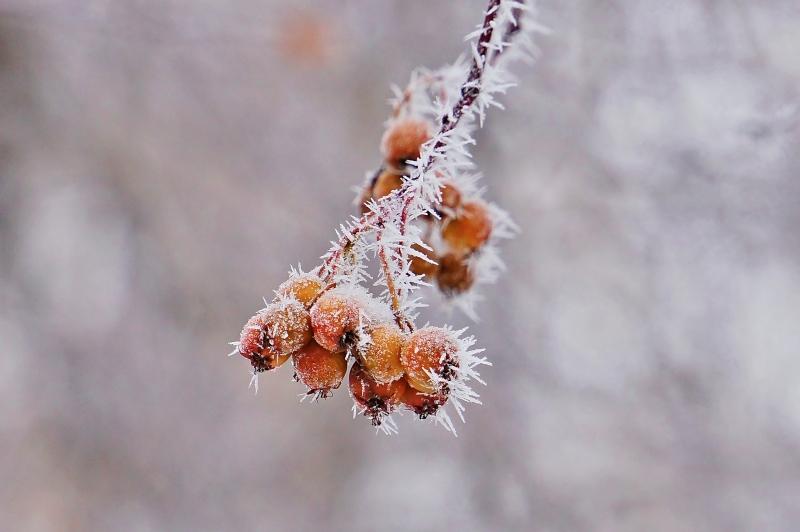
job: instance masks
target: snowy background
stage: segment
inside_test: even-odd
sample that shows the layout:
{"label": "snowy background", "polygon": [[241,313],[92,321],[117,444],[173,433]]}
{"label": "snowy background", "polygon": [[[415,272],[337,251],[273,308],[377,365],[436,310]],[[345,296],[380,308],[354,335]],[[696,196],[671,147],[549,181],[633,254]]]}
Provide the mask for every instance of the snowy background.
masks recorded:
{"label": "snowy background", "polygon": [[[510,271],[488,296],[473,330],[496,364],[485,372],[484,406],[471,408],[457,440],[438,427],[401,418],[399,437],[376,436],[364,420],[352,421],[346,390],[318,405],[299,404],[289,368],[264,378],[258,397],[249,392],[247,363],[224,357],[244,321],[298,261],[312,267],[351,208],[351,189],[376,162],[390,83],[404,84],[415,65],[440,66],[465,49],[461,38],[479,21],[483,1],[354,1],[295,3],[261,0],[5,0],[0,3],[0,524],[2,530],[296,530],[769,531],[795,531],[800,518],[800,8],[797,0],[597,0],[541,1],[541,19],[555,33],[540,40],[543,56],[534,68],[518,65],[523,84],[506,98],[507,112],[492,112],[476,153],[491,198],[510,210],[524,232],[504,249]],[[435,305],[426,316],[436,322],[467,323]]]}

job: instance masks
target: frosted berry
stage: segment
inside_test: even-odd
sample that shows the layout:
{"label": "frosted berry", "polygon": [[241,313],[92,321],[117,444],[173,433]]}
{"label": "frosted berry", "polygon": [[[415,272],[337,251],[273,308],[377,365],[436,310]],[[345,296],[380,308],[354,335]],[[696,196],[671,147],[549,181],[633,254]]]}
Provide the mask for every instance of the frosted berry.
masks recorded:
{"label": "frosted berry", "polygon": [[373,187],[372,192],[373,198],[377,200],[386,196],[392,192],[402,187],[403,181],[402,176],[385,169],[377,178]]}
{"label": "frosted berry", "polygon": [[457,295],[468,291],[474,283],[475,278],[474,273],[467,260],[452,253],[448,253],[441,257],[438,271],[437,282],[438,286],[442,293],[449,296]]}
{"label": "frosted berry", "polygon": [[408,118],[396,121],[385,131],[381,144],[382,152],[388,165],[401,169],[405,167],[406,161],[415,160],[420,156],[421,145],[429,139],[430,135],[428,123],[423,120]]}
{"label": "frosted berry", "polygon": [[430,277],[434,277],[436,275],[439,266],[434,262],[438,262],[438,258],[434,250],[423,248],[420,244],[414,243],[411,248],[429,258],[433,263],[425,260],[421,257],[410,255],[410,269],[413,273]]}
{"label": "frosted berry", "polygon": [[256,371],[267,371],[277,368],[288,360],[289,355],[283,355],[272,350],[266,341],[266,334],[264,329],[268,322],[266,314],[262,311],[249,319],[241,332],[238,350],[241,355],[250,360]]}
{"label": "frosted berry", "polygon": [[446,209],[454,211],[460,207],[461,203],[461,193],[454,183],[446,180],[440,190],[441,196],[441,200],[440,205]]}
{"label": "frosted berry", "polygon": [[325,292],[311,308],[311,324],[315,341],[321,346],[330,351],[341,351],[354,346],[357,340],[357,333],[360,323],[361,304],[356,298],[335,292]]}
{"label": "frosted berry", "polygon": [[407,389],[406,380],[401,378],[390,383],[382,384],[377,382],[370,375],[359,363],[355,363],[350,370],[349,381],[349,388],[352,396],[357,405],[365,410],[364,414],[372,419],[373,425],[379,425],[381,421],[381,416],[389,413],[400,404]]}
{"label": "frosted berry", "polygon": [[238,351],[246,358],[250,358],[254,353],[259,354],[264,347],[264,332],[263,328],[266,320],[263,312],[259,312],[248,320],[241,331],[238,347]]}
{"label": "frosted berry", "polygon": [[307,273],[294,276],[283,282],[279,287],[277,291],[279,296],[294,298],[308,308],[323,290],[324,286],[324,282],[316,275],[312,273]]}
{"label": "frosted berry", "polygon": [[275,353],[286,355],[291,354],[304,346],[311,340],[312,336],[310,317],[308,310],[300,302],[293,300],[284,300],[272,304],[264,310],[264,334],[265,347],[269,347]]}
{"label": "frosted berry", "polygon": [[487,206],[481,201],[474,200],[463,203],[456,217],[447,219],[442,227],[442,238],[456,254],[465,255],[478,249],[488,240],[492,229],[492,223]]}
{"label": "frosted berry", "polygon": [[400,362],[400,354],[404,341],[404,335],[394,323],[383,323],[372,328],[369,333],[370,341],[366,346],[358,350],[357,355],[361,364],[371,377],[380,383],[388,383],[397,380],[403,376],[404,370]]}
{"label": "frosted berry", "polygon": [[407,386],[401,398],[402,404],[417,415],[422,419],[426,418],[427,416],[435,414],[439,408],[447,402],[447,392],[439,392],[431,395],[422,393],[410,386]]}
{"label": "frosted berry", "polygon": [[453,377],[453,369],[458,367],[458,345],[451,332],[445,329],[436,327],[425,327],[412,333],[404,345],[401,354],[401,362],[404,368],[407,380],[410,386],[419,391],[426,394],[435,394],[446,390],[446,382],[436,382],[427,372],[431,372],[438,376],[442,381],[450,381]]}
{"label": "frosted berry", "polygon": [[308,345],[292,355],[293,363],[297,379],[309,388],[309,394],[315,393],[322,397],[328,397],[332,390],[339,387],[346,373],[347,363],[344,352],[335,353],[325,349],[312,340]]}

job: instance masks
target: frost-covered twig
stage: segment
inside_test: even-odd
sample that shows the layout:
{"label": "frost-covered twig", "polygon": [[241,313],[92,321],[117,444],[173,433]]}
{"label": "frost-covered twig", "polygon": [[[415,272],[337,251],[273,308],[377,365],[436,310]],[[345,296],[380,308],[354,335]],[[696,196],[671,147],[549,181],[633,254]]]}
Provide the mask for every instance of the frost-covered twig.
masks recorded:
{"label": "frost-covered twig", "polygon": [[[478,38],[472,45],[472,59],[469,66],[467,78],[459,87],[459,98],[446,112],[441,114],[439,132],[424,145],[420,158],[414,163],[417,167],[401,188],[371,204],[369,211],[360,218],[351,220],[344,229],[339,239],[324,257],[324,261],[317,272],[327,280],[337,273],[337,264],[345,249],[366,233],[377,232],[382,225],[399,221],[400,235],[405,235],[408,223],[421,215],[434,210],[435,202],[440,199],[441,179],[430,174],[439,161],[445,161],[445,166],[457,167],[462,157],[470,157],[465,147],[475,143],[467,130],[461,136],[452,134],[465,114],[469,117],[477,111],[482,123],[486,108],[493,105],[500,106],[492,99],[495,92],[503,92],[513,84],[503,80],[503,72],[497,68],[497,60],[510,44],[510,39],[522,30],[521,16],[530,9],[523,1],[513,1],[491,0],[485,12],[484,20],[476,31],[467,36],[468,40]],[[436,73],[429,73],[414,77],[394,106],[392,116],[396,118],[404,107],[409,106],[415,92],[447,79],[446,69]],[[505,24],[505,31],[495,43],[491,40],[499,24]],[[390,209],[382,208],[399,202],[401,206],[399,217]],[[401,249],[404,254],[413,242],[403,238]],[[493,75],[488,86],[484,84],[484,75],[488,69]],[[494,52],[491,62],[487,61],[489,52]],[[454,152],[458,152],[459,157],[449,157]],[[449,158],[455,159],[448,165]],[[431,185],[423,187],[426,181]]]}

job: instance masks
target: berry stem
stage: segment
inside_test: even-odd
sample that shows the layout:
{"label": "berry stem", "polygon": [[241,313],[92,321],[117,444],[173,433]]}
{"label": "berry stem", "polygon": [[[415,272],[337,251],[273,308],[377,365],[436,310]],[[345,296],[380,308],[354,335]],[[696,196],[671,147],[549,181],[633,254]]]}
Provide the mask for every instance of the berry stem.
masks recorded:
{"label": "berry stem", "polygon": [[[388,260],[385,246],[380,246],[379,253],[379,257],[383,273],[386,281],[391,303],[393,313],[398,326],[402,329],[407,329],[410,322],[403,314],[399,296]],[[377,233],[376,237],[380,242],[382,235],[382,231]]]}

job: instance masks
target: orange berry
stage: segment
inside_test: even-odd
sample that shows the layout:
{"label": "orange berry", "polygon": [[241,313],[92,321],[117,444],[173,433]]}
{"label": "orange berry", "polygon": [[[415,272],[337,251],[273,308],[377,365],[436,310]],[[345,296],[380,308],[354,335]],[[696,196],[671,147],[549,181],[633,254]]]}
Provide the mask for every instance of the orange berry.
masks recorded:
{"label": "orange berry", "polygon": [[437,280],[439,289],[446,295],[451,296],[463,293],[470,289],[474,283],[475,278],[474,273],[466,260],[457,256],[452,253],[448,253],[440,258],[440,262]]}
{"label": "orange berry", "polygon": [[396,121],[390,125],[384,134],[381,143],[381,148],[387,164],[396,168],[405,168],[406,161],[418,159],[420,153],[421,145],[430,138],[428,123],[422,120],[411,118],[407,118]]}
{"label": "orange berry", "polygon": [[407,385],[401,399],[402,404],[419,416],[422,420],[429,415],[435,414],[439,407],[445,404],[447,400],[447,393],[441,392],[431,395],[423,393]]}
{"label": "orange berry", "polygon": [[324,287],[324,282],[316,275],[312,273],[306,273],[291,277],[280,285],[277,292],[279,296],[286,297],[291,297],[303,304],[306,308],[310,307],[312,303],[322,291]]}
{"label": "orange berry", "polygon": [[[439,266],[437,264],[429,262],[420,257],[411,255],[410,258],[410,270],[417,275],[423,275],[431,277],[436,276]],[[419,244],[413,244],[411,248],[423,254],[431,260],[437,262],[438,258],[434,250],[424,248]]]}
{"label": "orange berry", "polygon": [[315,342],[312,341],[303,348],[292,355],[293,363],[297,379],[309,388],[309,393],[317,393],[322,397],[330,396],[331,390],[339,387],[346,373],[347,363],[344,352],[335,353],[325,349]]}
{"label": "orange berry", "polygon": [[372,419],[373,425],[380,425],[382,414],[388,414],[399,404],[406,391],[407,385],[405,379],[399,379],[393,382],[384,384],[378,383],[360,364],[356,363],[351,368],[349,378],[349,386],[351,394],[356,404],[365,409],[364,414]]}
{"label": "orange berry", "polygon": [[399,175],[388,170],[384,170],[377,178],[372,191],[372,195],[376,200],[384,197],[403,186],[403,179],[402,175]]}
{"label": "orange berry", "polygon": [[404,335],[394,323],[382,323],[370,329],[370,341],[368,345],[357,352],[358,359],[365,370],[379,383],[388,383],[398,380],[405,373],[400,361],[400,354],[404,341]]}
{"label": "orange berry", "polygon": [[263,328],[265,321],[265,317],[262,311],[248,319],[241,332],[238,348],[240,354],[249,359],[253,353],[259,353],[264,348],[263,339],[264,333]]}
{"label": "orange berry", "polygon": [[446,220],[441,231],[442,237],[452,250],[461,255],[468,254],[478,249],[488,240],[491,233],[492,223],[488,209],[484,203],[476,200],[472,200],[463,203],[456,217]]}
{"label": "orange berry", "polygon": [[356,344],[356,333],[359,326],[361,305],[356,298],[335,292],[329,291],[320,296],[311,309],[311,324],[315,341],[321,346],[330,351],[341,351]]}
{"label": "orange berry", "polygon": [[286,300],[269,305],[264,312],[265,347],[269,347],[275,353],[285,355],[291,354],[306,345],[312,339],[312,332],[309,312],[300,302],[292,300]]}
{"label": "orange berry", "polygon": [[283,355],[272,350],[266,340],[266,334],[264,329],[268,321],[266,313],[262,311],[250,318],[244,327],[241,333],[238,349],[241,355],[250,360],[256,371],[267,371],[277,368],[288,360],[289,355]]}
{"label": "orange berry", "polygon": [[440,205],[448,209],[453,210],[457,209],[461,204],[461,193],[457,187],[451,181],[445,181],[440,191],[442,197]]}
{"label": "orange berry", "polygon": [[425,394],[435,394],[445,390],[446,384],[434,381],[428,373],[430,371],[447,381],[453,377],[452,369],[458,366],[457,354],[458,350],[458,345],[451,332],[445,329],[436,327],[425,327],[412,333],[401,350],[401,362],[405,370],[406,378],[410,386]]}
{"label": "orange berry", "polygon": [[278,50],[292,65],[303,65],[316,68],[328,65],[336,57],[337,39],[333,31],[333,24],[319,13],[311,10],[297,10],[289,15],[285,15],[277,27],[275,41]]}

